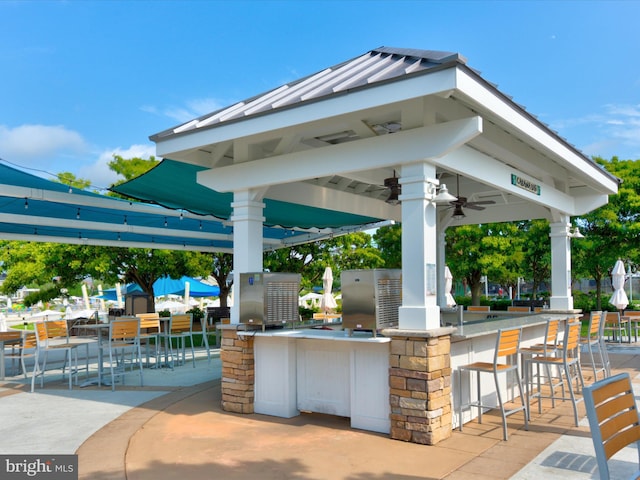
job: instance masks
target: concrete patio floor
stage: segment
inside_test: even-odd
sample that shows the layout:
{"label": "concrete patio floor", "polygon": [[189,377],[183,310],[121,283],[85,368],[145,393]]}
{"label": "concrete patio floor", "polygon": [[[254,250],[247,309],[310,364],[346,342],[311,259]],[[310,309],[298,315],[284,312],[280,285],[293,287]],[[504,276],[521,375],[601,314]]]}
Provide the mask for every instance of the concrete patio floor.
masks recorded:
{"label": "concrete patio floor", "polygon": [[[533,408],[529,431],[524,431],[522,414],[509,417],[509,441],[503,442],[499,416],[486,414],[482,425],[472,422],[466,424],[463,432],[454,431],[452,437],[435,446],[423,446],[389,439],[386,435],[350,429],[348,418],[317,414],[305,414],[289,419],[254,414],[250,415],[230,414],[221,410],[220,363],[216,354],[210,365],[201,351],[195,369],[189,364],[174,369],[145,370],[145,387],[136,386],[136,378],[112,392],[108,386],[66,389],[64,383],[54,379],[31,395],[22,378],[9,378],[0,387],[0,406],[4,414],[0,432],[0,451],[6,453],[77,453],[79,457],[79,478],[97,480],[115,479],[142,480],[225,478],[230,479],[423,479],[588,479],[597,478],[597,469],[586,418],[575,428],[570,402],[561,403],[553,409],[544,404],[542,416]],[[609,345],[614,372],[627,371],[640,388],[640,347]],[[638,454],[632,449],[625,449],[612,463],[618,474],[633,470]],[[584,418],[584,406],[581,402],[579,411]]]}

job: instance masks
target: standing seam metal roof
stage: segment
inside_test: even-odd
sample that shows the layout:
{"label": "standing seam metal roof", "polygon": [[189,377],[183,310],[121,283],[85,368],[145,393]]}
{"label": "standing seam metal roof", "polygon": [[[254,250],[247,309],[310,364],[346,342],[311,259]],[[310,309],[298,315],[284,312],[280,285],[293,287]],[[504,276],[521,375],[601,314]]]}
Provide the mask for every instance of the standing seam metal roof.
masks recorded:
{"label": "standing seam metal roof", "polygon": [[228,121],[235,120],[305,102],[316,100],[331,95],[367,86],[400,77],[430,71],[453,63],[466,64],[466,59],[457,53],[438,51],[381,47],[355,58],[267,92],[198,118],[150,137],[152,140],[218,125]]}

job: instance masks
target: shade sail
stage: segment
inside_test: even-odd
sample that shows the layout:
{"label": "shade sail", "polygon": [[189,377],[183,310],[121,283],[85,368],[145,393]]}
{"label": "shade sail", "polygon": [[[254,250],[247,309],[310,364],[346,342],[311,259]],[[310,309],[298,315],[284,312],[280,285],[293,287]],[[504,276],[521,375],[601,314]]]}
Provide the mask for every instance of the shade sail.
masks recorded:
{"label": "shade sail", "polygon": [[[232,213],[231,203],[233,199],[233,194],[214,191],[197,183],[197,173],[208,168],[196,165],[164,159],[150,171],[125,183],[112,187],[111,191],[142,201],[155,203],[170,208],[181,208],[197,214],[210,215],[226,220],[230,218]],[[302,205],[266,198],[264,211],[265,225],[292,228],[334,228],[368,224],[380,221],[381,219]]]}
{"label": "shade sail", "polygon": [[[70,187],[64,184],[48,180],[17,169],[0,161],[0,239],[125,247],[174,249],[215,252],[233,252],[233,226],[210,215],[188,213],[191,205],[174,205],[179,211],[152,204],[121,199]],[[264,226],[263,231],[264,249],[270,250],[311,241],[360,229],[359,226],[341,231],[318,232]],[[188,200],[195,193],[192,189],[183,199]]]}

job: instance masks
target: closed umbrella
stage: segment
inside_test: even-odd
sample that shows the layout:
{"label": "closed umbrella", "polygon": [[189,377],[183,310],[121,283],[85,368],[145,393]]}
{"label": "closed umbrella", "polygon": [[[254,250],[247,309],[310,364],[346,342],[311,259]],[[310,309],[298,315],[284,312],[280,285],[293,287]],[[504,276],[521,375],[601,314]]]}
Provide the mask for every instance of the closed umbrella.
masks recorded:
{"label": "closed umbrella", "polygon": [[446,305],[449,307],[453,307],[457,305],[457,304],[451,293],[452,286],[453,282],[453,277],[448,266],[445,266],[444,279],[445,277],[445,289]]}
{"label": "closed umbrella", "polygon": [[331,292],[332,290],[333,278],[332,271],[330,267],[326,267],[323,276],[323,286],[324,292],[322,296],[321,303],[321,308],[323,312],[327,313],[333,310],[338,306]]}
{"label": "closed umbrella", "polygon": [[612,283],[615,291],[609,301],[610,303],[620,310],[624,310],[629,304],[628,298],[624,290],[625,278],[626,274],[624,264],[619,258],[615,264],[612,273]]}

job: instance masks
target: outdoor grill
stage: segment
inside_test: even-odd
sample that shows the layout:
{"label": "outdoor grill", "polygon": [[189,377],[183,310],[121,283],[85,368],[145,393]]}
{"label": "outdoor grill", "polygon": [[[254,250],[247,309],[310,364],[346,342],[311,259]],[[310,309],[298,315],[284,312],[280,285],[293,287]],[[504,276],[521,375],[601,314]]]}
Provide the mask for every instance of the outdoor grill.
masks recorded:
{"label": "outdoor grill", "polygon": [[298,298],[301,278],[300,274],[288,273],[260,273],[241,273],[238,287],[240,301],[239,308],[240,322],[245,324],[262,325],[263,329],[268,326],[273,327],[295,322],[299,319],[298,306]]}
{"label": "outdoor grill", "polygon": [[402,278],[400,269],[371,269],[369,270],[346,270],[341,273],[342,301],[342,314],[343,328],[348,329],[351,335],[353,330],[371,330],[375,337],[378,330],[385,328],[394,328],[398,326],[398,310],[402,303]]}

